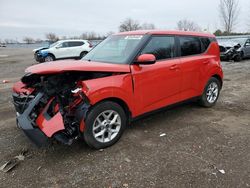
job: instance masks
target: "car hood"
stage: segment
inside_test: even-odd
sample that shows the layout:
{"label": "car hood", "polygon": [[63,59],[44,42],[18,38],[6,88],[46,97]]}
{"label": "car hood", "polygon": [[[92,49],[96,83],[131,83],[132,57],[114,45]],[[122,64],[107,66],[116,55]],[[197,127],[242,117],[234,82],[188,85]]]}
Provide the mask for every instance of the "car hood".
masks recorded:
{"label": "car hood", "polygon": [[228,48],[230,47],[231,48],[240,44],[232,41],[227,41],[229,42],[219,42],[219,46],[222,46]]}
{"label": "car hood", "polygon": [[52,74],[65,72],[70,71],[87,71],[106,72],[121,72],[126,73],[130,72],[130,67],[128,66],[130,65],[105,63],[84,61],[80,60],[64,60],[62,61],[48,62],[35,65],[28,67],[25,71],[25,72],[35,74]]}
{"label": "car hood", "polygon": [[48,47],[39,47],[41,48],[37,48],[32,51],[35,52],[42,50],[50,48]]}

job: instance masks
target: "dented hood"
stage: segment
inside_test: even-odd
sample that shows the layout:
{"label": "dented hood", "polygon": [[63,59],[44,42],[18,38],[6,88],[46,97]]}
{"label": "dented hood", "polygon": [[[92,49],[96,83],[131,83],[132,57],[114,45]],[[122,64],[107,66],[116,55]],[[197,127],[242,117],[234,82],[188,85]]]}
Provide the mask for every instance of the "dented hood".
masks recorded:
{"label": "dented hood", "polygon": [[24,71],[28,73],[39,74],[49,74],[60,73],[68,71],[88,71],[107,72],[122,72],[126,73],[130,72],[130,68],[129,65],[125,64],[113,64],[107,63],[93,62],[78,60],[64,60],[62,61],[48,62],[35,65],[28,67],[28,68]]}

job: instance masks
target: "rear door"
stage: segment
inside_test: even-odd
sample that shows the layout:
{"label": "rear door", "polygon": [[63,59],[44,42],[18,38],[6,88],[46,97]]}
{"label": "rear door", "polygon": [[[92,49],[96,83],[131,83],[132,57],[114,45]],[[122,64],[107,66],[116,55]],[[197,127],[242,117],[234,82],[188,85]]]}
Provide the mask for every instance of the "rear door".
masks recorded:
{"label": "rear door", "polygon": [[79,57],[82,50],[82,46],[84,45],[84,42],[80,41],[73,41],[69,42],[68,56],[71,57]]}
{"label": "rear door", "polygon": [[210,39],[208,38],[204,38],[192,36],[179,36],[180,58],[181,63],[180,67],[182,71],[182,77],[181,96],[181,100],[185,100],[200,95],[200,91],[202,76],[204,72],[206,70],[209,63],[210,56],[209,56],[204,53],[207,49],[210,43]]}
{"label": "rear door", "polygon": [[149,65],[132,65],[131,68],[134,84],[134,93],[139,112],[139,114],[154,110],[162,107],[176,102],[179,100],[179,96],[181,79],[181,73],[179,65],[180,63],[179,59],[176,58],[176,53],[175,36],[153,36],[141,52],[140,54],[152,54],[156,56],[156,63]]}

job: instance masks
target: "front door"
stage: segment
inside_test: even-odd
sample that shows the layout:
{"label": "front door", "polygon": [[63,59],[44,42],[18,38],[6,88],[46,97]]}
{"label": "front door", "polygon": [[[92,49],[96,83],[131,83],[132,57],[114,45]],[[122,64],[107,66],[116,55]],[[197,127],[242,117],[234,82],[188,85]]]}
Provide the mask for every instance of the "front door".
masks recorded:
{"label": "front door", "polygon": [[152,36],[152,38],[141,52],[140,54],[152,54],[156,56],[156,63],[149,65],[132,65],[131,69],[134,85],[134,94],[135,102],[138,107],[138,115],[143,113],[157,109],[165,106],[171,104],[176,103],[179,99],[179,94],[181,86],[181,79],[180,60],[175,58],[176,57],[176,53],[175,36]]}
{"label": "front door", "polygon": [[69,49],[69,43],[67,42],[62,42],[62,43],[55,47],[54,51],[53,51],[56,58],[58,59],[68,57]]}

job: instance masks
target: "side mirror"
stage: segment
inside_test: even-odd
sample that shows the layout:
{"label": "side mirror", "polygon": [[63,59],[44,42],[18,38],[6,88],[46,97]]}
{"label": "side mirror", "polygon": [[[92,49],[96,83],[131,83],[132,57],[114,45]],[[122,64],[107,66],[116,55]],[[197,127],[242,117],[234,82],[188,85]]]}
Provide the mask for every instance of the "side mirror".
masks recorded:
{"label": "side mirror", "polygon": [[152,54],[143,54],[139,56],[138,56],[135,62],[135,63],[140,64],[154,64],[156,61],[156,57]]}
{"label": "side mirror", "polygon": [[245,46],[248,47],[250,46],[250,43],[246,43]]}
{"label": "side mirror", "polygon": [[59,46],[54,47],[57,49],[58,49],[61,47]]}

